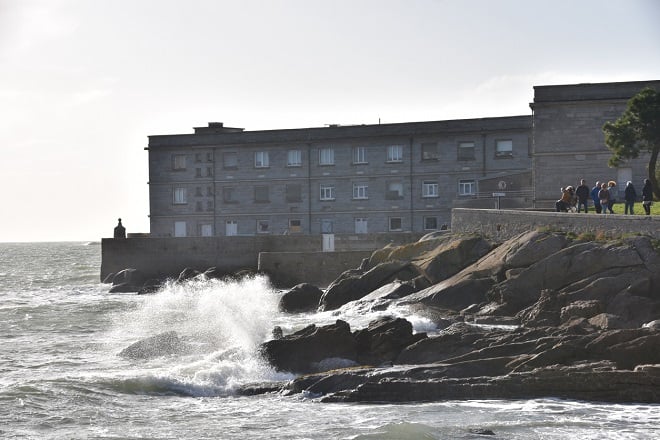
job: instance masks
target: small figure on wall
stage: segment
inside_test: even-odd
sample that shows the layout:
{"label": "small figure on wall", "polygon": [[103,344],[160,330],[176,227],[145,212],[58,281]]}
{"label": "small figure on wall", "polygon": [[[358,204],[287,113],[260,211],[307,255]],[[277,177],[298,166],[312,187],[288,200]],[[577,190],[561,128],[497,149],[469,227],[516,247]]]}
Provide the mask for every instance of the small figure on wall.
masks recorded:
{"label": "small figure on wall", "polygon": [[114,229],[114,237],[115,239],[119,238],[122,239],[126,238],[126,230],[124,226],[122,224],[121,218],[118,219],[118,224]]}

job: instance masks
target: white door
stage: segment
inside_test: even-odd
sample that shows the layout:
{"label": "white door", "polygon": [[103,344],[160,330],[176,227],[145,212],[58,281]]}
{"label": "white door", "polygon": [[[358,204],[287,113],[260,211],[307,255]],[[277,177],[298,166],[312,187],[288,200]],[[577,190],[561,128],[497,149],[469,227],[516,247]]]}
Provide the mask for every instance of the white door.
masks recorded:
{"label": "white door", "polygon": [[174,236],[177,237],[185,237],[187,236],[187,232],[186,223],[185,221],[175,221],[174,224]]}
{"label": "white door", "polygon": [[334,234],[322,234],[323,240],[323,252],[334,252],[335,248],[334,243]]}
{"label": "white door", "polygon": [[205,224],[201,225],[201,236],[206,237],[207,237],[213,236],[213,228],[211,224]]}
{"label": "white door", "polygon": [[237,221],[228,220],[230,221],[226,221],[226,235],[229,236],[236,236],[238,232],[237,225]]}
{"label": "white door", "polygon": [[628,167],[622,168],[617,168],[617,189],[619,194],[615,198],[619,201],[624,201],[624,194],[627,181],[632,181],[632,169]]}
{"label": "white door", "polygon": [[368,229],[367,226],[367,219],[365,218],[356,218],[355,221],[355,233],[360,234],[366,234]]}

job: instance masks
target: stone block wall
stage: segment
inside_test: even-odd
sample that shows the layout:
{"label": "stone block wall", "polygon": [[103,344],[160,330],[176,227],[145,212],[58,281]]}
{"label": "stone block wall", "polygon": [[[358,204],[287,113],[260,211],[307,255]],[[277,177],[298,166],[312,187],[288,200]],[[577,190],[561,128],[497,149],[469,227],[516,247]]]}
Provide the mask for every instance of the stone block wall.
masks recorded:
{"label": "stone block wall", "polygon": [[613,236],[640,233],[660,239],[660,217],[637,215],[631,216],[621,215],[589,214],[523,211],[509,210],[493,210],[465,209],[461,208],[452,210],[452,232],[465,233],[480,233],[499,240],[505,240],[526,231],[532,230],[536,228],[549,228],[578,234],[582,233],[605,234]]}

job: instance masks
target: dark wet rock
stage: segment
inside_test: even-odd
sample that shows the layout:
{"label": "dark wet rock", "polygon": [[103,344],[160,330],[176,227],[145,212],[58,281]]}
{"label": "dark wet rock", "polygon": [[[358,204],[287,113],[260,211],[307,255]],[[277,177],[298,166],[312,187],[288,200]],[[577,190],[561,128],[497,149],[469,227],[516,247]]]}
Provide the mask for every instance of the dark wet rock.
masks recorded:
{"label": "dark wet rock", "polygon": [[283,336],[283,331],[281,327],[279,326],[275,326],[272,331],[272,336],[274,340],[281,339]]}
{"label": "dark wet rock", "polygon": [[357,342],[358,358],[358,362],[363,365],[379,365],[387,362],[391,363],[398,356],[402,349],[426,337],[426,334],[421,334],[413,335],[412,324],[408,321],[402,318],[385,317],[377,320],[370,323],[367,328],[353,332]]}
{"label": "dark wet rock", "polygon": [[137,293],[140,295],[156,293],[163,286],[163,282],[158,279],[148,279],[143,285]]}
{"label": "dark wet rock", "polygon": [[130,283],[123,283],[119,284],[113,284],[111,288],[110,288],[108,292],[111,293],[134,293],[138,292],[141,288]]}
{"label": "dark wet rock", "polygon": [[335,324],[319,327],[311,325],[299,331],[275,340],[269,341],[261,345],[261,352],[265,359],[278,370],[299,373],[307,373],[317,371],[322,360],[329,358],[339,358],[357,361],[357,342],[351,333],[349,324],[338,319]]}
{"label": "dark wet rock", "polygon": [[366,272],[358,276],[350,276],[339,279],[331,284],[321,298],[319,310],[334,310],[351,301],[360,299],[378,288],[395,280],[405,281],[414,279],[420,275],[419,270],[409,262],[395,261],[380,264]]}
{"label": "dark wet rock", "polygon": [[605,308],[602,302],[597,300],[589,300],[587,301],[576,301],[568,305],[561,308],[560,315],[560,321],[564,323],[574,318],[591,318],[604,312]]}
{"label": "dark wet rock", "polygon": [[143,272],[137,269],[131,268],[126,269],[122,270],[115,275],[112,280],[112,285],[114,286],[121,285],[125,285],[132,286],[136,289],[131,291],[137,292],[146,280],[146,278]]}
{"label": "dark wet rock", "polygon": [[299,312],[312,311],[317,309],[323,292],[320,288],[311,284],[303,283],[295,286],[288,291],[284,293],[279,302],[279,309],[282,311],[292,313]]}
{"label": "dark wet rock", "polygon": [[204,271],[203,274],[207,279],[222,279],[226,277],[228,275],[226,271],[224,271],[217,267],[211,267]]}
{"label": "dark wet rock", "polygon": [[625,291],[620,293],[612,299],[607,306],[606,312],[612,314],[616,314],[625,322],[627,322],[629,327],[638,327],[647,322],[657,317],[660,309],[658,302],[652,299],[642,296],[632,295]]}
{"label": "dark wet rock", "polygon": [[119,356],[132,359],[145,359],[162,356],[182,353],[187,351],[187,345],[179,338],[177,333],[173,331],[169,331],[152,337],[147,338],[130,345],[119,353]]}
{"label": "dark wet rock", "polygon": [[104,279],[102,282],[104,284],[111,284],[116,274],[117,273],[109,273]]}
{"label": "dark wet rock", "polygon": [[492,436],[496,435],[494,431],[487,429],[474,428],[468,430],[469,433],[477,435]]}
{"label": "dark wet rock", "polygon": [[564,304],[564,300],[555,290],[547,289],[542,291],[540,296],[537,302],[525,309],[519,312],[517,316],[522,324],[528,326],[544,327],[551,326],[558,326],[560,322],[560,314]]}

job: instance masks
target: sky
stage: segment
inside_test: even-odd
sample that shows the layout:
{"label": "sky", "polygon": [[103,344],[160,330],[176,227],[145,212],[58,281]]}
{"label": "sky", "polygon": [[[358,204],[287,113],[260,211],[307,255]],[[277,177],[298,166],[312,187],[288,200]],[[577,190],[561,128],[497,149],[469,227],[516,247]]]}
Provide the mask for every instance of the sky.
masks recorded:
{"label": "sky", "polygon": [[529,115],[534,85],[660,80],[660,0],[323,0],[0,0],[0,185],[3,195],[0,242],[37,241],[94,241],[110,236],[119,216],[129,232],[149,232],[148,170],[147,135],[188,133],[212,121],[248,130],[320,127],[329,124],[373,124],[519,115]]}

